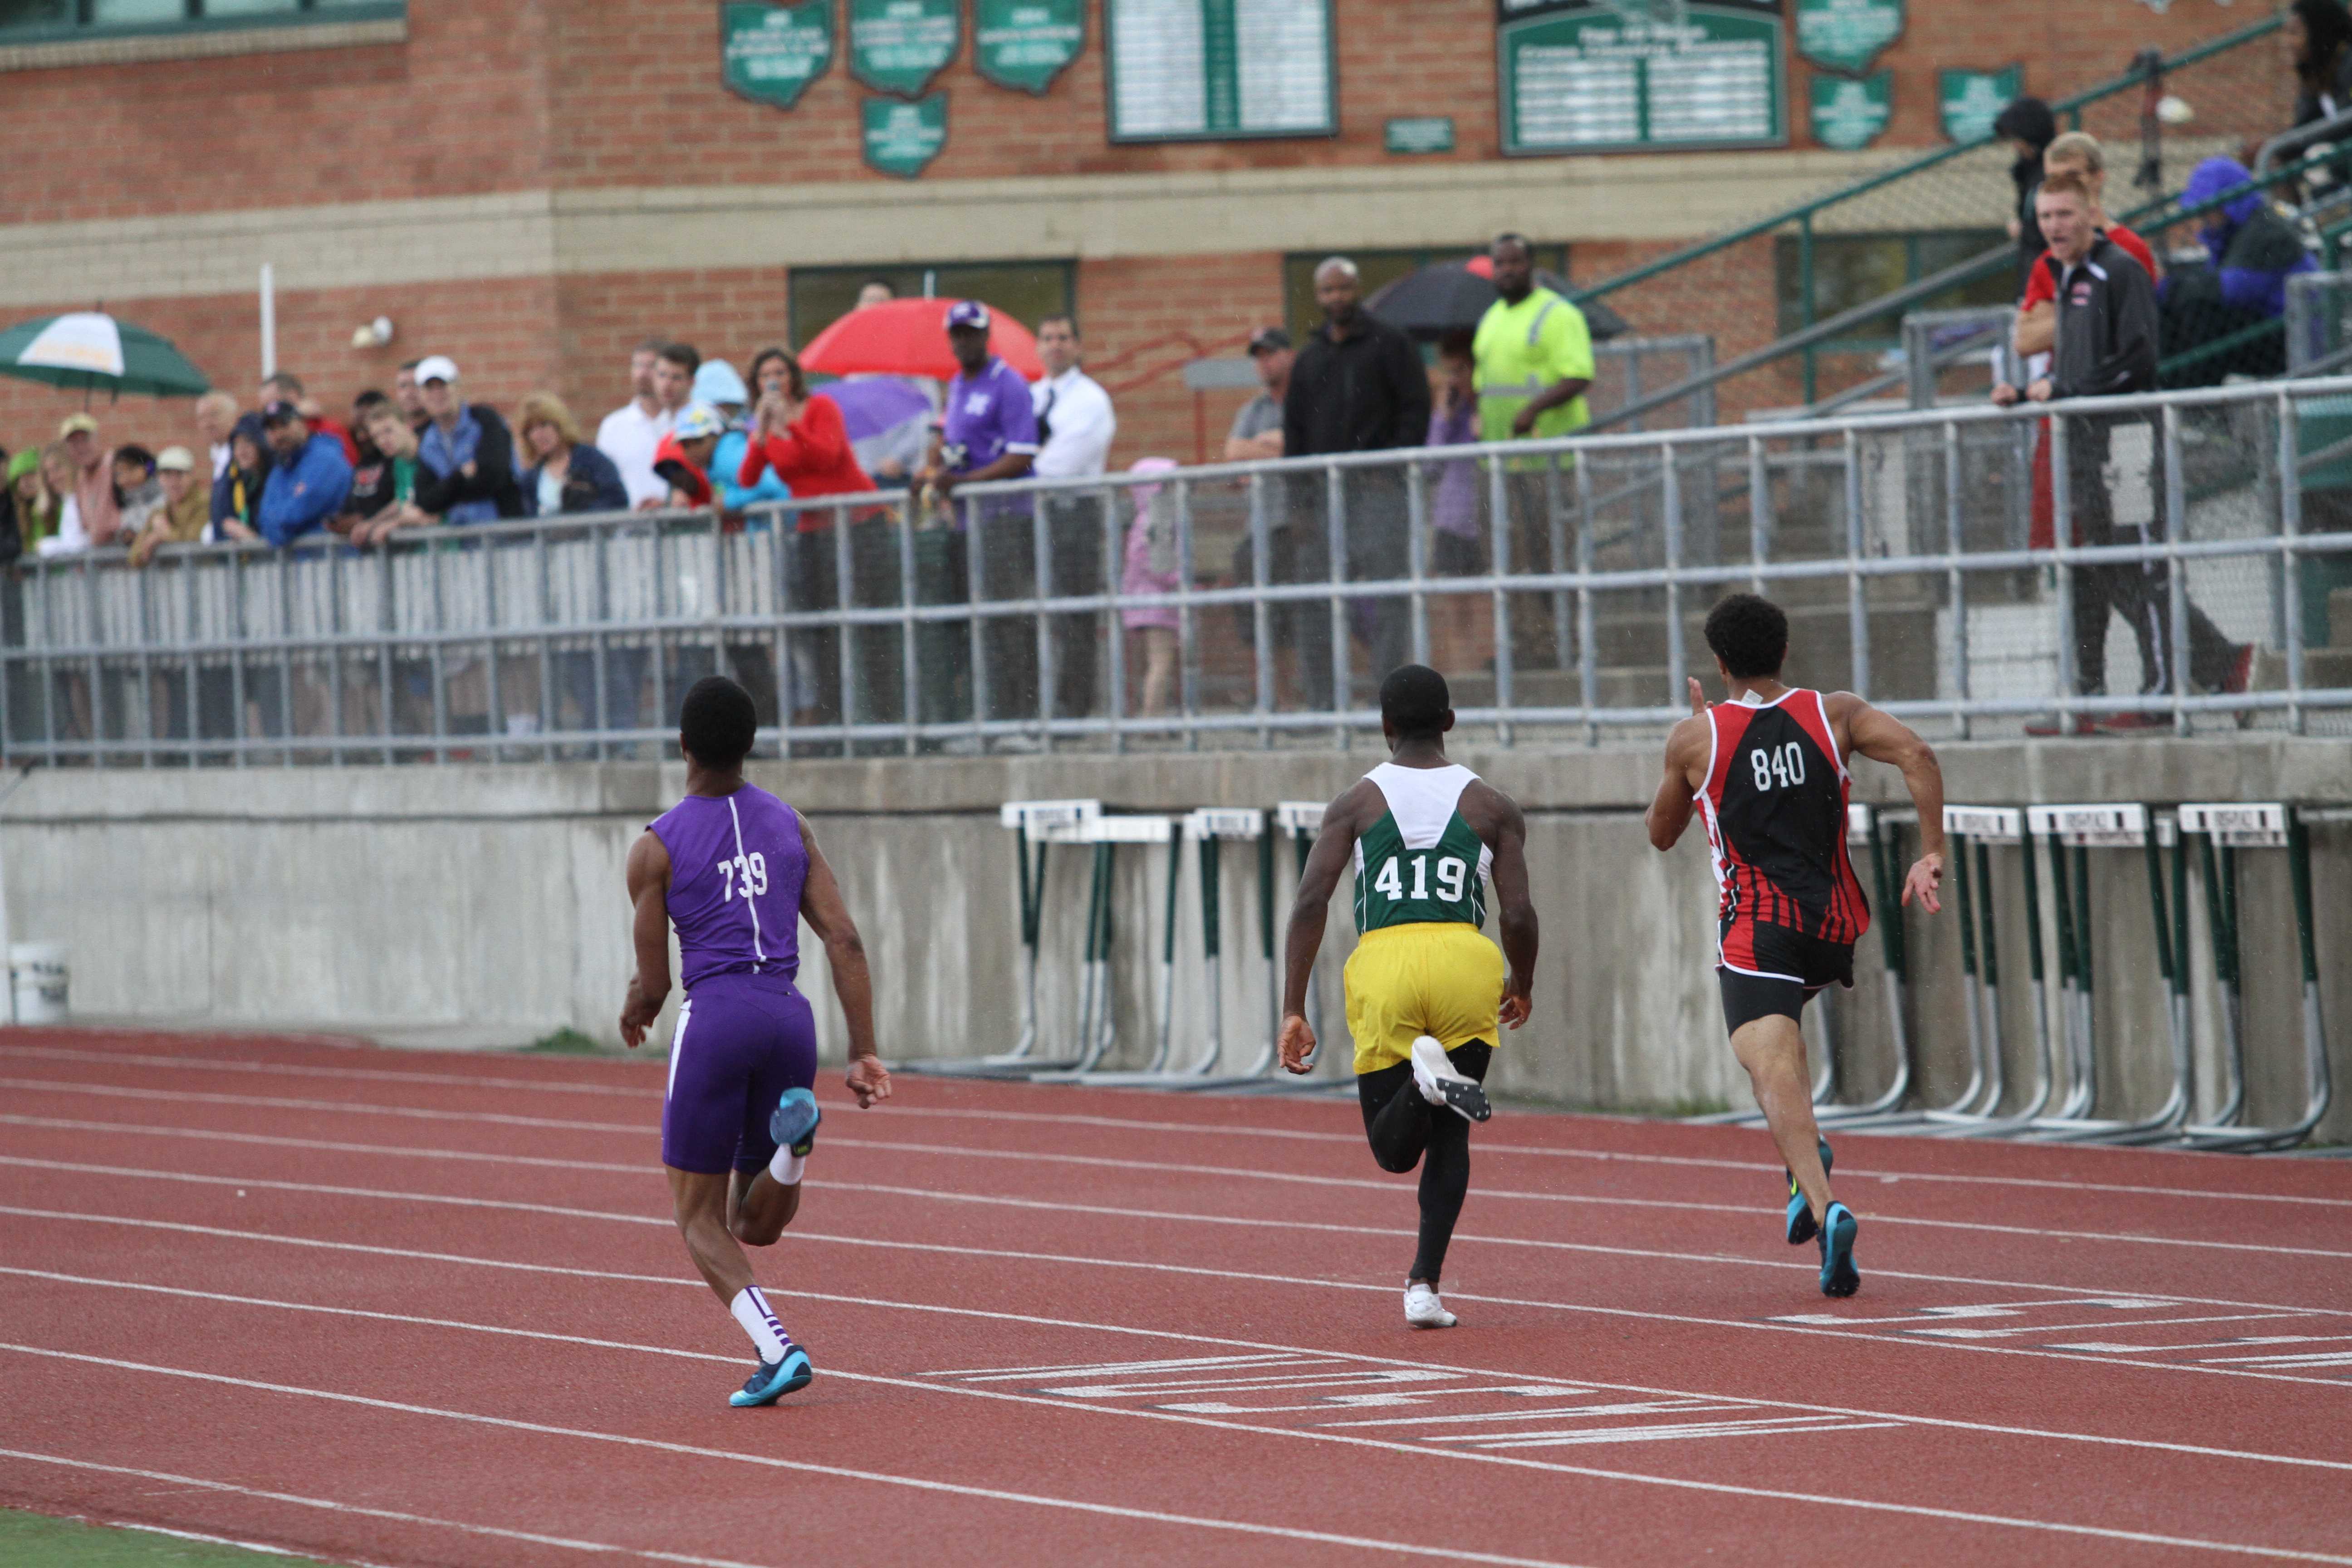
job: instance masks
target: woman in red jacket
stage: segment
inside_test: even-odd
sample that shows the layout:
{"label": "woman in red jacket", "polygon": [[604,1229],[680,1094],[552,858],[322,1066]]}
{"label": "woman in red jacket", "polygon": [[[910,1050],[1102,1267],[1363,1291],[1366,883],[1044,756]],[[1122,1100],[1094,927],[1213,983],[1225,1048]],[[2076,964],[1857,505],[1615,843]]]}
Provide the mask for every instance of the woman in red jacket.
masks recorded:
{"label": "woman in red jacket", "polygon": [[[800,502],[824,496],[870,494],[876,489],[852,451],[839,405],[824,393],[810,394],[797,357],[781,348],[766,348],[753,357],[750,379],[758,395],[753,423],[736,481],[751,488],[772,468]],[[832,509],[813,505],[800,510],[787,577],[787,608],[801,613],[841,607]],[[840,638],[828,629],[794,632],[790,638],[792,696],[796,727],[843,721]],[[854,572],[862,602],[891,602],[898,579],[896,543],[885,510],[869,508],[850,513]],[[870,672],[890,653],[876,631],[895,636],[891,628],[857,627],[852,637]]]}
{"label": "woman in red jacket", "polygon": [[[831,495],[870,494],[875,489],[852,450],[839,406],[823,393],[810,394],[798,359],[781,348],[762,350],[752,361],[752,383],[760,390],[754,422],[736,480],[740,487],[751,488],[771,467],[798,500]],[[813,508],[800,512],[799,529],[808,531],[828,526],[829,514]]]}

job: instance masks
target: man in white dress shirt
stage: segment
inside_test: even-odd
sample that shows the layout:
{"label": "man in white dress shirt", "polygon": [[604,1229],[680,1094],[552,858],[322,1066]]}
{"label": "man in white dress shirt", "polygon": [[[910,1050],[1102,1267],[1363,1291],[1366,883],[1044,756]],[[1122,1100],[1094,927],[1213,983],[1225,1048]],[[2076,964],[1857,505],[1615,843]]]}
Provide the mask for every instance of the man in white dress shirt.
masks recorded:
{"label": "man in white dress shirt", "polygon": [[[1038,354],[1048,374],[1032,387],[1032,403],[1037,417],[1040,446],[1031,471],[1035,478],[1066,479],[1103,475],[1118,425],[1109,394],[1080,368],[1081,342],[1074,318],[1059,314],[1040,321],[1036,336]],[[1104,593],[1105,496],[1066,492],[1043,498],[1051,552],[1050,595],[1061,596]],[[1055,717],[1083,717],[1094,709],[1102,618],[1091,613],[1054,617],[1052,642]]]}
{"label": "man in white dress shirt", "polygon": [[656,336],[639,343],[632,352],[630,369],[633,395],[631,401],[605,416],[598,427],[595,447],[616,466],[633,508],[666,501],[669,487],[653,469],[656,448],[674,425],[677,407],[665,402],[656,381],[656,367],[667,340]]}

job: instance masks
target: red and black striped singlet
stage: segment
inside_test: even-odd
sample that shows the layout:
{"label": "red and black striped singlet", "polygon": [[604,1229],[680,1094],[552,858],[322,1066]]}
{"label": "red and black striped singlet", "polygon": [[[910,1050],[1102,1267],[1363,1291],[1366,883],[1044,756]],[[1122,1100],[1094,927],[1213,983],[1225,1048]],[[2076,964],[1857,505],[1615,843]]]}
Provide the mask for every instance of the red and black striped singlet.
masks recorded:
{"label": "red and black striped singlet", "polygon": [[1798,688],[1768,704],[1725,702],[1708,710],[1713,744],[1706,784],[1695,798],[1706,827],[1719,888],[1722,963],[1735,970],[1757,971],[1752,927],[1761,924],[1787,928],[1822,941],[1851,945],[1868,929],[1870,910],[1845,847],[1849,779],[1820,692]]}

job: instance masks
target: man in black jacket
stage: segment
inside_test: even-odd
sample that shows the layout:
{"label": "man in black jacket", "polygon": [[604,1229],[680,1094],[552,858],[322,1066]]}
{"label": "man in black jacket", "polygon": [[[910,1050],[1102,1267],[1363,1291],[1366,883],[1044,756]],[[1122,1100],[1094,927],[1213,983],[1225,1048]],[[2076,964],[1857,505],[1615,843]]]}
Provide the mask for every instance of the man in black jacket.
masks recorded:
{"label": "man in black jacket", "polygon": [[[2036,200],[2037,216],[2050,253],[2039,265],[2053,268],[2057,287],[2053,374],[2029,386],[2024,395],[2036,402],[2143,394],[2157,389],[2158,307],[2154,285],[2143,268],[2095,226],[2092,194],[2084,178],[2068,170],[2045,178]],[[2149,415],[2081,416],[2066,419],[2067,491],[2074,539],[2087,546],[2161,542],[2165,533],[2164,482],[2157,426]],[[2121,613],[2135,636],[2142,661],[2142,695],[2171,692],[2174,679],[2168,563],[2153,560],[2074,566],[2071,575],[2077,691],[2085,696],[2105,692],[2105,633],[2110,613]],[[2231,644],[2193,604],[2189,606],[2189,675],[2194,683],[2215,690],[2243,691],[2251,671],[2252,647]],[[2125,714],[2105,721],[2105,729],[2128,729],[2169,724],[2162,716]],[[2116,490],[2124,491],[2126,520],[2117,520]]]}
{"label": "man in black jacket", "polygon": [[[1427,374],[1418,352],[1403,333],[1362,310],[1356,264],[1334,256],[1315,272],[1316,295],[1326,319],[1296,356],[1284,405],[1284,454],[1296,457],[1415,447],[1426,442],[1432,404]],[[1344,469],[1346,576],[1353,580],[1395,579],[1409,573],[1408,507],[1402,468]],[[1328,581],[1331,568],[1325,481],[1319,476],[1300,476],[1290,486],[1292,542],[1284,576],[1290,581]],[[1302,681],[1313,707],[1345,706],[1350,694],[1335,691],[1329,606],[1302,603],[1292,613]],[[1410,601],[1394,596],[1373,601],[1370,679],[1374,684],[1408,661],[1410,637]]]}

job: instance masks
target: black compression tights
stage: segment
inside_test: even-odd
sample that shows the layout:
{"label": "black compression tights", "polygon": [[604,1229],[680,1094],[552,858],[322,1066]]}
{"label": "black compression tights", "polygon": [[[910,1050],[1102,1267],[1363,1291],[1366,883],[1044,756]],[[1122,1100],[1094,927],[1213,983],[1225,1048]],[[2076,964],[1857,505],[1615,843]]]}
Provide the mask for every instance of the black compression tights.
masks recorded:
{"label": "black compression tights", "polygon": [[[1359,1076],[1360,1099],[1370,1146],[1382,1170],[1402,1174],[1421,1164],[1419,1247],[1410,1278],[1436,1287],[1450,1241],[1466,1194],[1469,1173],[1469,1123],[1454,1110],[1430,1105],[1416,1087],[1409,1061]],[[1447,1054],[1457,1071],[1483,1082],[1494,1048],[1484,1041],[1471,1041]]]}

